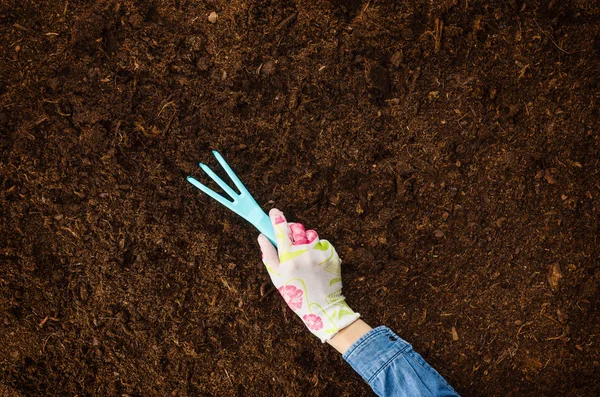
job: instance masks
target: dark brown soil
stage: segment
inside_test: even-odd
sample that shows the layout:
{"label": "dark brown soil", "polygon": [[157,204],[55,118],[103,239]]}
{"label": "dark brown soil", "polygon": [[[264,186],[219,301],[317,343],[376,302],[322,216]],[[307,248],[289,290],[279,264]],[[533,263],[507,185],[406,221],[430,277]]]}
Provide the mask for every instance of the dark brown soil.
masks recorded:
{"label": "dark brown soil", "polygon": [[[346,299],[372,326],[387,324],[406,339],[464,396],[598,396],[600,392],[600,120],[600,6],[594,0],[538,1],[415,0],[255,1],[127,0],[71,1],[0,0],[0,394],[11,396],[371,396],[370,389],[329,346],[322,346],[272,292],[261,297],[261,285],[270,279],[261,265],[255,230],[184,182],[187,174],[201,175],[197,161],[214,163],[209,149],[219,149],[265,209],[275,205],[333,242],[344,261]],[[207,19],[213,10],[219,15],[215,24]]]}

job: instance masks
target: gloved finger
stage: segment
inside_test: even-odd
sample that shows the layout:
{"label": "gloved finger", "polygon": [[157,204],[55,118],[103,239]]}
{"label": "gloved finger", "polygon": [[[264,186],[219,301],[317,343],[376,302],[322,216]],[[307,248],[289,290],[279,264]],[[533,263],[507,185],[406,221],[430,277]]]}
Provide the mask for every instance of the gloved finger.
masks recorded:
{"label": "gloved finger", "polygon": [[275,232],[276,242],[279,249],[283,250],[290,245],[292,242],[288,225],[287,221],[284,215],[279,209],[272,208],[269,213],[270,219]]}
{"label": "gloved finger", "polygon": [[308,241],[309,244],[315,241],[316,240],[318,240],[318,235],[316,231],[311,229],[306,231],[306,237]]}
{"label": "gloved finger", "polygon": [[299,245],[306,244],[309,242],[307,237],[306,235],[306,231],[305,226],[299,223],[289,223],[289,226],[291,234],[293,241],[293,245]]}
{"label": "gloved finger", "polygon": [[262,254],[262,259],[267,268],[277,269],[279,265],[279,259],[277,250],[269,240],[267,237],[262,234],[258,235],[258,241]]}

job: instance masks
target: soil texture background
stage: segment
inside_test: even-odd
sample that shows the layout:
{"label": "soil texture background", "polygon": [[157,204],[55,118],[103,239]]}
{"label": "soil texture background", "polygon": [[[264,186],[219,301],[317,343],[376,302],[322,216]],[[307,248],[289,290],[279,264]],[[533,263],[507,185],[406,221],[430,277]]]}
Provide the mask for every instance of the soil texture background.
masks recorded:
{"label": "soil texture background", "polygon": [[464,396],[600,396],[600,136],[600,5],[592,0],[416,1],[375,0],[259,1],[125,0],[0,0],[0,396],[371,396],[371,390],[334,350],[313,337],[273,290],[261,261],[254,229],[184,181],[191,174],[206,182],[197,162],[217,166],[209,150],[219,149],[265,210],[275,206],[333,243],[342,259],[346,300],[371,326],[387,325],[408,341]]}

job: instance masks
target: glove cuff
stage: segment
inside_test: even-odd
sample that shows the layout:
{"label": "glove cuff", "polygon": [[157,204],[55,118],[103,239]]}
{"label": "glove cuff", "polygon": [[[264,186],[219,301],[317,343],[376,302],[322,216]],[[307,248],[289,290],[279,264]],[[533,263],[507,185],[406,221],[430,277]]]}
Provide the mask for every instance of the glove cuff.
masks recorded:
{"label": "glove cuff", "polygon": [[317,304],[311,304],[309,308],[311,313],[302,316],[302,319],[309,330],[324,343],[335,336],[337,333],[360,318],[360,314],[353,311],[346,303],[344,298],[341,294],[338,299],[324,308]]}

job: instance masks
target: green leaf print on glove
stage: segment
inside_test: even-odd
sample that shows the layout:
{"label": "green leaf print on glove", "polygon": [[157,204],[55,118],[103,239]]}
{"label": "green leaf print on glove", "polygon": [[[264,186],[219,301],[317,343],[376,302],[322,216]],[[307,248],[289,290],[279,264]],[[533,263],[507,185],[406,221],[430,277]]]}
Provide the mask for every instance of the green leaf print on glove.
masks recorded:
{"label": "green leaf print on glove", "polygon": [[263,256],[263,261],[275,286],[290,308],[302,319],[309,330],[324,342],[360,317],[346,303],[342,294],[341,261],[334,248],[327,240],[320,240],[315,230],[308,230],[300,223],[288,223],[281,211],[274,209],[269,213],[274,230],[278,249],[275,248],[265,236],[261,234],[258,239]]}

